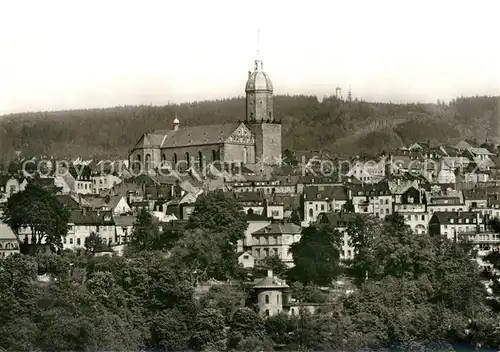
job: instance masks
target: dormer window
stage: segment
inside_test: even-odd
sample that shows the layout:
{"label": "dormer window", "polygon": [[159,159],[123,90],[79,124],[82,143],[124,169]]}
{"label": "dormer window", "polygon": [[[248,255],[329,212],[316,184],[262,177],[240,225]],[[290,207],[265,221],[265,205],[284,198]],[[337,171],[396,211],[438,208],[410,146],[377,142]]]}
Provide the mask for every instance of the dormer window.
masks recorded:
{"label": "dormer window", "polygon": [[464,220],[466,221],[464,222],[469,223],[469,219],[468,218]]}
{"label": "dormer window", "polygon": [[454,223],[454,219],[450,219],[450,223],[453,224]]}

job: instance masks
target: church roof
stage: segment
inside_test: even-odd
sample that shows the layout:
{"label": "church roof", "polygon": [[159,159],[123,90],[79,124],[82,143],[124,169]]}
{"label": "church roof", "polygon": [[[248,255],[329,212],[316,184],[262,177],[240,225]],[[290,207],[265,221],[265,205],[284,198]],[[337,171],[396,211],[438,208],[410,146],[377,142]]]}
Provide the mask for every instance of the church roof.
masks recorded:
{"label": "church roof", "polygon": [[256,70],[250,74],[247,82],[245,90],[246,92],[253,91],[273,91],[273,86],[271,81],[269,77],[266,73],[262,71]]}
{"label": "church roof", "polygon": [[136,145],[136,148],[167,148],[182,147],[194,145],[200,145],[219,144],[224,143],[229,136],[242,124],[240,123],[228,123],[230,124],[209,125],[201,126],[181,127],[176,130],[156,130],[152,132],[144,134]]}
{"label": "church roof", "polygon": [[166,136],[161,145],[162,148],[169,148],[196,145],[219,144],[224,142],[240,125],[240,123],[228,123],[230,124],[211,125],[187,127],[182,127],[177,130],[171,130]]}

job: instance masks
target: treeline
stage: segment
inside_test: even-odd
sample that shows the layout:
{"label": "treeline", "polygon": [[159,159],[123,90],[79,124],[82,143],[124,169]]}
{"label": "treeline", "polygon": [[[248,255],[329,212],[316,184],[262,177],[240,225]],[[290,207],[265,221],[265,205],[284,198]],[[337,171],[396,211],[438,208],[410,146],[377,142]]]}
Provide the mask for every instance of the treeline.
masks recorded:
{"label": "treeline", "polygon": [[[385,221],[360,214],[348,228],[356,254],[352,262],[341,263],[339,258],[344,236],[325,221],[305,229],[300,240],[291,247],[295,266],[289,271],[277,257],[270,257],[254,269],[244,269],[237,264],[236,241],[244,238],[247,225],[244,214],[233,199],[219,191],[199,197],[189,222],[183,228],[161,231],[149,213],[143,210],[135,221],[132,241],[123,257],[93,256],[106,246],[96,233],[88,237],[81,252],[61,251],[58,226],[45,228],[57,254],[14,255],[0,261],[0,349],[21,351],[120,350],[176,351],[181,350],[209,351],[336,350],[376,350],[391,348],[406,350],[449,350],[455,347],[466,348],[498,349],[500,345],[500,306],[497,299],[499,291],[498,277],[491,272],[481,273],[475,261],[473,248],[466,242],[454,242],[425,234],[416,236],[398,215],[388,216]],[[279,314],[264,320],[258,315],[251,289],[255,278],[261,277],[270,268],[291,285],[292,296],[302,302],[321,303],[317,312],[300,311],[300,315]],[[35,218],[54,206],[47,195],[40,204],[22,201],[23,196],[8,203],[6,220],[16,229],[40,223]],[[346,296],[322,289],[343,276],[353,281],[354,291]],[[198,284],[212,278],[223,282],[202,293]],[[496,251],[487,259],[500,270],[500,255]],[[492,296],[488,293],[481,279],[492,280]],[[55,279],[48,282],[40,279],[37,275],[47,275]],[[493,229],[500,230],[499,221],[493,221]],[[34,213],[25,221],[21,213]]]}
{"label": "treeline", "polygon": [[[481,97],[459,98],[445,104],[409,104],[375,103],[360,101],[344,102],[329,96],[319,103],[315,96],[275,96],[275,114],[278,120],[283,120],[283,147],[292,150],[337,150],[344,153],[355,153],[368,150],[377,152],[417,140],[428,140],[442,142],[467,137],[482,139],[498,137],[499,121],[499,97]],[[14,114],[0,117],[0,155],[11,158],[18,150],[24,155],[39,155],[101,157],[126,157],[129,150],[143,133],[156,129],[166,129],[170,127],[176,113],[183,125],[198,125],[233,122],[245,119],[245,98],[224,99],[163,106],[124,106],[111,108]]]}

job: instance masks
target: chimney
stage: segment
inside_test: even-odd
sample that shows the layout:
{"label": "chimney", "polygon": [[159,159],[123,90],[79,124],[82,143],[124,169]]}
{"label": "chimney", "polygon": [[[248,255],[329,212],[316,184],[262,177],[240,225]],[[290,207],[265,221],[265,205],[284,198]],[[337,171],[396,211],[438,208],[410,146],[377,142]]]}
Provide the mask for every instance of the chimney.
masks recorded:
{"label": "chimney", "polygon": [[267,269],[267,276],[272,278],[273,276],[273,270],[269,269],[268,271]]}

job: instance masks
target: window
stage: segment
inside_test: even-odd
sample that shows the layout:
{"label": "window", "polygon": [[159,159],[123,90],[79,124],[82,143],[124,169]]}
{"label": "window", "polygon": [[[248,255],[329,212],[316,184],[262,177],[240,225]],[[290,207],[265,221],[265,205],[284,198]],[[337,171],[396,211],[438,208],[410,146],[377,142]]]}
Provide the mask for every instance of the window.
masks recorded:
{"label": "window", "polygon": [[177,155],[175,152],[173,155],[173,159],[174,167],[176,166],[178,161],[177,156]]}
{"label": "window", "polygon": [[271,120],[272,116],[272,114],[273,113],[269,112],[268,116]]}
{"label": "window", "polygon": [[250,259],[249,258],[249,256],[248,255],[244,255],[243,259],[244,258],[246,260]]}
{"label": "window", "polygon": [[280,298],[279,294],[275,297],[277,297],[277,303],[279,306],[280,302]]}
{"label": "window", "polygon": [[70,238],[70,244],[73,244],[73,238]]}
{"label": "window", "polygon": [[295,311],[293,307],[291,310],[291,313],[293,317],[295,315]]}
{"label": "window", "polygon": [[198,162],[200,170],[203,169],[203,156],[201,151],[199,151],[198,154]]}
{"label": "window", "polygon": [[248,161],[248,151],[246,147],[244,147],[243,150],[243,162],[245,165]]}
{"label": "window", "polygon": [[80,238],[77,238],[77,245],[81,245],[81,241]]}
{"label": "window", "polygon": [[313,217],[313,210],[311,207],[309,210],[309,217]]}
{"label": "window", "polygon": [[324,204],[321,204],[321,211],[324,211],[325,209],[325,208]]}
{"label": "window", "polygon": [[151,167],[151,156],[150,154],[146,154],[145,161],[145,165],[146,169],[152,168]]}
{"label": "window", "polygon": [[270,313],[268,309],[266,309],[265,313],[266,317],[269,317]]}
{"label": "window", "polygon": [[190,165],[190,156],[188,152],[186,152],[185,155],[185,161],[187,162],[187,166],[189,169]]}
{"label": "window", "polygon": [[269,304],[269,296],[267,295],[265,295],[265,303],[268,304]]}

